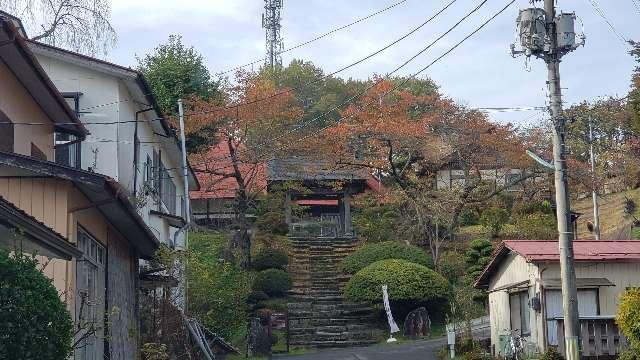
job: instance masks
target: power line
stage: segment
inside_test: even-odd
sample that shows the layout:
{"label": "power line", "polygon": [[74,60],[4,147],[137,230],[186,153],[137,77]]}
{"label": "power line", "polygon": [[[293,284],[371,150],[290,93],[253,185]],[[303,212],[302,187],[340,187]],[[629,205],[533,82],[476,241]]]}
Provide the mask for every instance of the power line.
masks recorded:
{"label": "power line", "polygon": [[589,2],[593,9],[595,13],[601,17],[606,23],[610,29],[610,30],[625,46],[628,45],[628,41],[624,36],[619,33],[614,25],[608,18],[604,12],[600,7],[596,0],[586,0]]}
{"label": "power line", "polygon": [[[237,104],[222,107],[212,110],[188,113],[184,115],[186,116],[200,115],[214,113],[230,109],[237,109],[243,106],[251,105],[257,103],[274,98],[278,96],[302,89],[308,86],[319,82],[359,64],[379,54],[402,41],[416,32],[431,22],[456,2],[458,0],[451,0],[449,3],[428,19],[399,38],[374,52],[358,60],[335,71],[316,79],[294,88],[289,88],[275,93],[265,97]],[[487,2],[483,1],[480,6]]]}
{"label": "power line", "polygon": [[[444,53],[427,65],[411,75],[398,84],[383,94],[381,98],[383,98],[407,83],[409,80],[414,78],[428,69],[457,48],[463,43],[485,27],[488,24],[501,14],[517,0],[512,0],[504,7],[483,23],[472,32],[457,43]],[[304,140],[312,136],[314,136],[330,127],[332,125],[327,125],[297,140],[290,142],[289,145],[284,148],[280,148],[279,150],[283,150],[297,142]],[[335,121],[338,123],[352,117],[357,113],[353,113],[345,117],[343,117]],[[195,163],[191,165],[196,166],[209,163],[216,160],[212,159],[208,159],[207,162]],[[315,121],[319,120],[320,117],[316,117],[302,125],[306,126]],[[438,39],[440,39],[447,33],[453,30],[460,22],[458,22],[454,27],[449,30]],[[480,7],[476,7],[472,12],[468,14],[465,18],[475,12]],[[379,82],[376,82],[374,85],[365,90],[365,92],[376,86]],[[286,134],[290,134],[300,128],[299,126]],[[226,156],[217,160],[223,160],[230,157]],[[364,106],[365,107],[373,103],[373,100]],[[272,141],[282,137],[282,135],[271,140]],[[427,48],[427,49],[435,43],[434,41]],[[274,158],[263,160],[268,161],[274,159]],[[424,48],[421,52],[427,51]],[[483,2],[478,6],[482,6]]]}
{"label": "power line", "polygon": [[[307,45],[314,42],[326,37],[341,30],[348,28],[361,22],[369,19],[377,15],[381,14],[398,6],[408,1],[409,0],[402,0],[391,5],[383,9],[377,11],[366,16],[356,20],[346,25],[335,28],[311,39],[280,51],[279,54],[285,53]],[[266,60],[266,58],[261,58],[248,63],[243,65],[238,66],[234,68],[218,73],[222,75],[242,68],[260,63]]]}

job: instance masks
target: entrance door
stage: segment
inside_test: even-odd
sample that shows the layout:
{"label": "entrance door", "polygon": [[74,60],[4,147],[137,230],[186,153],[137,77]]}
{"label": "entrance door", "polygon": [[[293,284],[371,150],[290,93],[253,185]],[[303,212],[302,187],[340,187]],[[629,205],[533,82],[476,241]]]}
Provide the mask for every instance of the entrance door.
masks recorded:
{"label": "entrance door", "polygon": [[323,213],[320,217],[321,224],[320,231],[320,236],[325,237],[337,237],[339,232],[340,226],[340,215],[333,213]]}
{"label": "entrance door", "polygon": [[[558,346],[557,331],[557,323],[555,319],[564,317],[563,316],[562,294],[560,290],[547,290],[545,300],[547,324],[547,333],[548,344]],[[598,316],[598,293],[597,289],[583,289],[578,291],[578,307],[580,317]]]}

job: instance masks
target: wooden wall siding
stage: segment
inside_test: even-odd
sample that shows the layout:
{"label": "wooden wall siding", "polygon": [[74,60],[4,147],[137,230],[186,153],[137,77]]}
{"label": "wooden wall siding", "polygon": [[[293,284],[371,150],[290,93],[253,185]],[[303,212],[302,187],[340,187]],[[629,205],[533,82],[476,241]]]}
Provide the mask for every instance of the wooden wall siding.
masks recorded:
{"label": "wooden wall siding", "polygon": [[[600,287],[599,292],[600,315],[613,316],[616,314],[620,296],[627,286],[640,286],[640,262],[596,262],[592,263],[576,263],[576,277],[581,278],[606,278],[616,285],[614,286]],[[543,274],[543,279],[560,278],[560,273],[559,264],[549,264]]]}
{"label": "wooden wall siding", "polygon": [[[31,155],[31,143],[34,143],[46,155],[48,160],[53,160],[54,156],[53,140],[53,123],[34,100],[29,93],[3,62],[0,62],[0,100],[0,109],[14,124],[14,152],[25,155]],[[46,125],[16,125],[20,123],[28,123],[30,122],[43,123]]]}
{"label": "wooden wall siding", "polygon": [[57,232],[66,236],[68,233],[67,204],[69,184],[62,180],[35,178],[0,178],[0,195],[21,209],[30,214]]}
{"label": "wooden wall siding", "polygon": [[137,274],[137,258],[129,245],[110,231],[108,250],[107,281],[108,293],[107,298],[109,311],[115,307],[119,310],[110,319],[111,323],[109,333],[110,342],[109,347],[112,360],[130,360],[137,359],[137,336],[138,330],[136,278]]}

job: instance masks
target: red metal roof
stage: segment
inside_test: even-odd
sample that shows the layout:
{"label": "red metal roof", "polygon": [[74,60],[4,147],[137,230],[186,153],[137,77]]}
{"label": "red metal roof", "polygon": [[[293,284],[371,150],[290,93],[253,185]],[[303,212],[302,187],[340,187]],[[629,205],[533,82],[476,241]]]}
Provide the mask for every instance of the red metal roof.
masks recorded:
{"label": "red metal roof", "polygon": [[[624,260],[640,260],[640,241],[628,240],[603,240],[597,241],[583,240],[573,241],[575,261],[582,261]],[[550,241],[507,240],[503,242],[505,246],[521,255],[528,261],[559,261],[559,251],[558,242],[554,240]]]}
{"label": "red metal roof", "polygon": [[[192,162],[199,164],[198,166],[194,166],[194,171],[201,186],[199,191],[190,191],[190,199],[231,199],[235,198],[238,186],[235,178],[230,176],[234,171],[230,156],[230,152],[226,141],[221,141],[215,146],[211,147],[207,153],[200,159]],[[239,169],[245,180],[245,183],[250,191],[266,191],[267,185],[266,168],[264,164],[259,164],[239,163]],[[238,150],[242,151],[244,149],[239,146]],[[205,163],[206,159],[210,162]]]}
{"label": "red metal roof", "polygon": [[303,200],[298,200],[295,202],[299,205],[307,206],[311,206],[315,205],[318,206],[322,205],[327,206],[337,206],[338,204],[338,200],[336,199],[301,199]]}
{"label": "red metal roof", "polygon": [[[495,252],[493,258],[476,282],[476,287],[486,287],[494,273],[509,253],[514,252],[524,257],[527,262],[546,261],[559,261],[559,248],[557,240],[504,240]],[[594,262],[607,261],[636,261],[640,260],[640,241],[636,240],[602,240],[598,241],[588,240],[577,240],[573,242],[574,252],[574,257],[576,261]]]}

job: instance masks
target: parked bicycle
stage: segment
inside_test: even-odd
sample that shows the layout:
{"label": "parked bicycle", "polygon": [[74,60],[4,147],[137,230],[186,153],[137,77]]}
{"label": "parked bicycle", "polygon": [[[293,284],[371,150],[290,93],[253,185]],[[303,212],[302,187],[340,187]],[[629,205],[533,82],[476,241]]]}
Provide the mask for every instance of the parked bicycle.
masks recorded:
{"label": "parked bicycle", "polygon": [[505,329],[506,335],[501,335],[502,354],[507,358],[518,360],[523,358],[524,349],[526,341],[521,337],[519,333],[519,329],[511,330]]}

